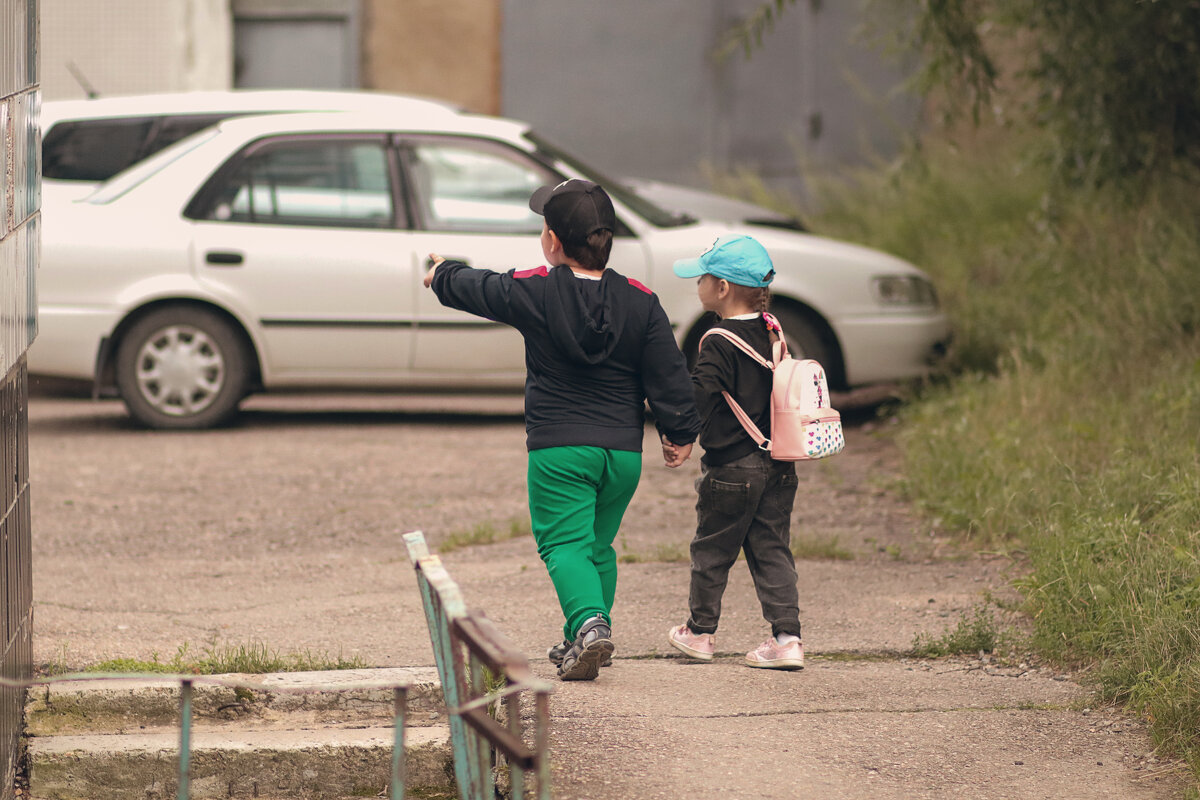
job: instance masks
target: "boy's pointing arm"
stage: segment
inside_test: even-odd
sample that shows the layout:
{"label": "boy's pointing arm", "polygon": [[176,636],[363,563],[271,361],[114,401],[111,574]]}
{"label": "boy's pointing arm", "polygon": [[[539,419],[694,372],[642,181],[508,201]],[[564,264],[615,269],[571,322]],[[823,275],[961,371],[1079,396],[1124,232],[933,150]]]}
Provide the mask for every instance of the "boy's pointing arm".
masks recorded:
{"label": "boy's pointing arm", "polygon": [[473,269],[461,261],[446,260],[435,254],[430,254],[432,266],[423,279],[424,286],[432,289],[442,305],[506,324],[511,324],[510,294],[506,283],[512,280],[508,275],[485,269]]}

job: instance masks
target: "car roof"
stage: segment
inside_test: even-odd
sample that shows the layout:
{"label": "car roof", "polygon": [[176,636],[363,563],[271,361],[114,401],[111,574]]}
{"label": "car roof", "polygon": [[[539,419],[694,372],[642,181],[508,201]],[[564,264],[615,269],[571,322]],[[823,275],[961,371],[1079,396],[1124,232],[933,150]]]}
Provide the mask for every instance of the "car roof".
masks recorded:
{"label": "car roof", "polygon": [[421,108],[394,108],[382,107],[367,111],[352,111],[280,113],[234,117],[218,123],[217,127],[223,132],[248,139],[263,135],[315,132],[388,132],[393,131],[466,134],[511,140],[520,137],[529,130],[529,124],[510,119],[459,112],[446,109],[433,113]]}
{"label": "car roof", "polygon": [[246,90],[198,91],[115,96],[91,99],[46,101],[42,103],[40,119],[44,131],[51,124],[66,119],[94,119],[179,114],[240,113],[320,110],[335,111],[366,111],[383,107],[391,109],[431,113],[455,113],[460,109],[450,103],[419,96],[360,90]]}

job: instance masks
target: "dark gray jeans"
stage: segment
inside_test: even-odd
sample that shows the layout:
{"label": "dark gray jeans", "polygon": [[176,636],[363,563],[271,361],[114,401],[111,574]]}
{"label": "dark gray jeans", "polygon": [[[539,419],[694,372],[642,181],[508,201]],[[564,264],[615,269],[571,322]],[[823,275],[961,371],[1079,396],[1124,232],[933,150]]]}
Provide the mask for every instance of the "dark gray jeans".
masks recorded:
{"label": "dark gray jeans", "polygon": [[798,613],[797,573],[790,547],[790,521],[798,482],[793,463],[775,461],[761,451],[721,466],[703,466],[697,482],[697,532],[691,544],[690,618],[687,625],[695,633],[716,633],[729,572],[740,551],[744,551],[764,617],[771,625],[773,635],[786,634],[801,635]]}

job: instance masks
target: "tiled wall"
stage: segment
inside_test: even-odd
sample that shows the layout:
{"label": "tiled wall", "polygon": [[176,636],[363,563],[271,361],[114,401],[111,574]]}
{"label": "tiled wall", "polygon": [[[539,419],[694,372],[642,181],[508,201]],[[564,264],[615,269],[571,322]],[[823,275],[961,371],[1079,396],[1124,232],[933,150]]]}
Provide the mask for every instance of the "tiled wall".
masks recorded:
{"label": "tiled wall", "polygon": [[[32,610],[27,424],[27,375],[25,353],[36,332],[36,304],[35,281],[40,245],[40,144],[37,122],[40,100],[38,85],[38,0],[0,0],[0,197],[0,432],[0,602],[4,603],[0,621],[0,674],[11,679],[25,679],[32,674],[31,632]],[[13,775],[19,763],[24,694],[22,690],[0,687],[0,800],[14,798]]]}

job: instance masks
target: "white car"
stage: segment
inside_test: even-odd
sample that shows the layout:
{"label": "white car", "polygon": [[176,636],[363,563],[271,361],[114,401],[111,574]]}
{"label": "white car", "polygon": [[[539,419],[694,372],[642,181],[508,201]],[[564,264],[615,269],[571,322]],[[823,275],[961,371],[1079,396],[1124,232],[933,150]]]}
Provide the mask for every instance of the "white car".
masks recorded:
{"label": "white car", "polygon": [[47,101],[42,104],[39,119],[42,135],[43,204],[53,207],[58,201],[83,198],[103,181],[185,137],[230,117],[282,112],[335,111],[380,111],[385,109],[412,115],[427,110],[436,113],[454,106],[429,98],[370,91],[288,90],[262,90],[200,91],[104,97],[92,99]]}
{"label": "white car", "polygon": [[623,181],[631,190],[666,210],[711,221],[769,226],[807,232],[807,228],[799,219],[750,202],[687,186],[647,179],[627,178]]}
{"label": "white car", "polygon": [[[39,285],[39,334],[29,352],[29,373],[92,380],[99,394],[119,394],[136,420],[157,428],[203,428],[226,421],[252,391],[301,388],[518,389],[524,382],[523,348],[516,331],[442,306],[421,284],[430,252],[499,270],[539,265],[541,218],[528,209],[528,195],[539,185],[583,176],[609,187],[619,218],[610,265],[656,290],[688,354],[709,322],[696,299],[694,283],[673,276],[673,261],[697,255],[731,226],[668,213],[626,188],[590,171],[516,121],[478,116],[435,105],[413,109],[236,117],[194,134],[105,182],[85,200],[46,208]],[[767,247],[777,267],[773,304],[795,352],[823,362],[834,389],[919,377],[949,333],[927,276],[906,261],[866,248],[775,227],[741,225]]]}

